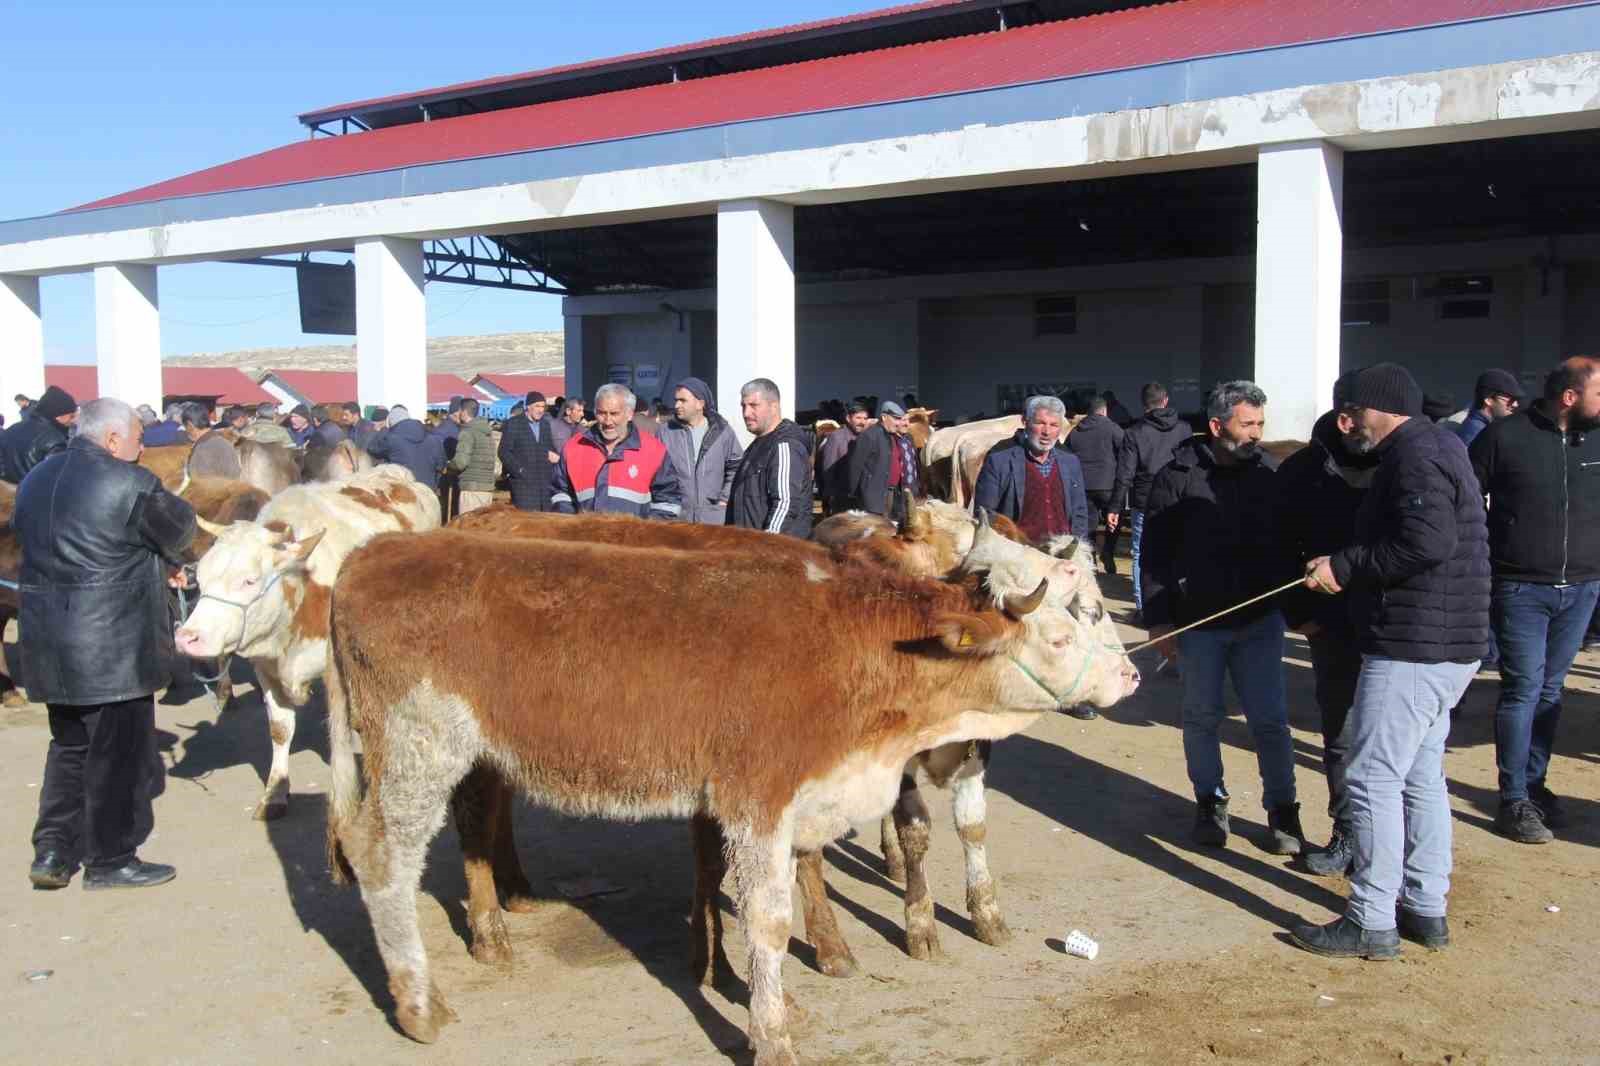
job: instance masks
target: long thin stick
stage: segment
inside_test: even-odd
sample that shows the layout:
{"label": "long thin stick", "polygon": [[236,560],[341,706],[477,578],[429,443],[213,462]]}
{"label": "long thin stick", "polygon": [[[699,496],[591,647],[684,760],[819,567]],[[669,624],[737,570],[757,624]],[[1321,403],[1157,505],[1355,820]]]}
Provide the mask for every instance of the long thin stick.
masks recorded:
{"label": "long thin stick", "polygon": [[1305,578],[1301,576],[1279,587],[1167,633],[1160,637],[1152,639],[1127,650],[1126,654],[1130,655],[1194,628],[1198,627],[1296,587],[1303,585]]}

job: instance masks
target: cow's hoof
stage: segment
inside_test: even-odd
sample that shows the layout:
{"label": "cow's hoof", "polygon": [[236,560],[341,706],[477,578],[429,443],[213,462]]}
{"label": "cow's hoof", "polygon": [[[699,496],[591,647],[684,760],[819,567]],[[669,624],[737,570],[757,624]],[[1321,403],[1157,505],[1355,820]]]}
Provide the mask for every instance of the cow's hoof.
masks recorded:
{"label": "cow's hoof", "polygon": [[930,925],[924,928],[907,929],[907,951],[912,958],[921,961],[932,961],[944,957],[936,929]]}
{"label": "cow's hoof", "polygon": [[859,973],[859,965],[847,948],[841,952],[830,953],[825,955],[819,952],[818,957],[818,967],[824,975],[837,978],[849,978],[855,976]]}
{"label": "cow's hoof", "polygon": [[258,803],[252,814],[253,820],[264,821],[270,821],[280,819],[286,816],[288,812],[288,804],[287,799],[281,798],[277,799],[264,799]]}
{"label": "cow's hoof", "polygon": [[514,913],[532,913],[540,908],[540,902],[531,895],[531,888],[525,892],[514,892],[504,897],[501,907],[506,911]]}
{"label": "cow's hoof", "polygon": [[779,1040],[763,1040],[754,1042],[755,1052],[754,1066],[799,1066],[799,1060],[787,1035]]}
{"label": "cow's hoof", "polygon": [[508,967],[512,960],[512,947],[507,929],[499,910],[479,915],[469,915],[470,942],[469,951],[474,960],[481,964]]}
{"label": "cow's hoof", "polygon": [[0,698],[0,706],[13,709],[27,707],[30,703],[22,690],[13,688],[5,692]]}
{"label": "cow's hoof", "polygon": [[398,1025],[407,1036],[420,1043],[429,1044],[437,1040],[440,1028],[456,1020],[457,1016],[447,1005],[436,987],[431,987],[428,1002],[422,1010],[409,1005],[402,1006],[397,1009],[396,1018]]}
{"label": "cow's hoof", "polygon": [[972,917],[977,938],[984,944],[997,947],[1005,945],[1013,939],[1013,935],[1001,916],[997,912],[992,914],[974,913]]}

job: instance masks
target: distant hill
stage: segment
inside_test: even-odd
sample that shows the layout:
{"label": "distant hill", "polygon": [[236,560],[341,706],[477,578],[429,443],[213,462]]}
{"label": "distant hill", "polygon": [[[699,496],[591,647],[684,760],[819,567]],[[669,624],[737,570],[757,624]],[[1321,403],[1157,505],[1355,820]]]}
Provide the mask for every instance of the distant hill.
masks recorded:
{"label": "distant hill", "polygon": [[[449,373],[469,378],[475,373],[562,374],[564,370],[564,336],[558,330],[487,335],[430,338],[427,342],[427,370],[434,373]],[[211,367],[235,367],[249,374],[282,369],[356,371],[355,345],[318,345],[314,346],[252,349],[164,357],[165,366]]]}

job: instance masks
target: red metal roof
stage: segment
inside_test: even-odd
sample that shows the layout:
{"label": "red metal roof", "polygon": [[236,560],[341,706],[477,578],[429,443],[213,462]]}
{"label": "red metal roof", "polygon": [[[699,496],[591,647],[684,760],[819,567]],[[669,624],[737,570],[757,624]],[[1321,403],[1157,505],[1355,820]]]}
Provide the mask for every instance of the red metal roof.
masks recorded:
{"label": "red metal roof", "polygon": [[475,385],[479,380],[486,381],[508,395],[522,397],[531,391],[539,391],[550,401],[565,394],[565,384],[564,377],[552,376],[492,373],[477,375],[470,382]]}
{"label": "red metal roof", "polygon": [[1166,4],[918,44],[394,127],[345,136],[303,141],[85,205],[90,208],[282,184],[767,118],[933,96],[1290,45],[1572,5],[1575,0],[1331,0],[1315,3],[1286,3],[1281,0],[1176,0]]}
{"label": "red metal roof", "polygon": [[[357,375],[353,372],[302,370],[275,370],[270,374],[298,394],[305,396],[314,404],[340,403],[357,399]],[[451,374],[427,374],[427,403],[446,403],[452,395],[473,396],[474,391],[465,379]]]}
{"label": "red metal roof", "polygon": [[305,122],[309,117],[336,113],[353,113],[421,98],[478,93],[505,85],[669,58],[684,54],[724,48],[728,46],[801,34],[834,27],[889,18],[899,15],[956,6],[966,0],[924,0],[919,3],[910,3],[849,15],[707,39],[701,41],[546,68],[510,75],[502,75],[427,89],[367,99],[315,109],[298,116]]}
{"label": "red metal roof", "polygon": [[[227,403],[246,403],[275,402],[275,398],[260,388],[249,376],[234,368],[162,367],[163,395],[168,396],[214,396]],[[95,365],[47,365],[45,369],[46,384],[66,389],[81,405],[99,397],[98,371]]]}

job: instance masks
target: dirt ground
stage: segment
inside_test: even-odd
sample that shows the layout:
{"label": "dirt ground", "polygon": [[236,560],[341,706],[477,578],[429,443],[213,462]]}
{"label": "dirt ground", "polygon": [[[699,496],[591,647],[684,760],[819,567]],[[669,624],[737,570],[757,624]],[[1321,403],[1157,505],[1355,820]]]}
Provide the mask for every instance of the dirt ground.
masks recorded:
{"label": "dirt ground", "polygon": [[[1324,961],[1287,945],[1282,930],[1297,917],[1328,921],[1341,907],[1343,880],[1310,878],[1260,850],[1259,780],[1242,718],[1229,719],[1223,744],[1239,833],[1224,851],[1189,844],[1191,808],[1181,749],[1178,682],[1157,678],[1096,722],[1053,716],[997,746],[990,782],[990,856],[1014,942],[999,950],[972,939],[947,795],[928,795],[937,821],[930,872],[946,959],[921,964],[904,955],[899,890],[883,876],[874,827],[827,850],[829,878],[842,927],[864,970],[848,981],[819,974],[797,918],[784,984],[809,1017],[794,1032],[803,1060],[815,1064],[982,1063],[1395,1063],[1503,1064],[1600,1062],[1600,966],[1595,949],[1600,892],[1600,656],[1584,654],[1573,672],[1551,783],[1570,799],[1575,824],[1549,847],[1519,846],[1489,833],[1495,802],[1491,717],[1497,682],[1485,674],[1473,684],[1446,757],[1457,827],[1452,949],[1435,955],[1409,944],[1401,962]],[[265,825],[248,820],[269,760],[259,699],[245,686],[239,708],[219,717],[209,696],[157,710],[167,776],[145,857],[179,866],[174,884],[136,893],[32,892],[24,876],[47,732],[43,707],[0,712],[0,940],[1,1063],[82,1063],[109,1053],[126,1066],[148,1063],[683,1064],[745,1063],[743,989],[703,993],[686,979],[691,871],[685,825],[577,822],[519,809],[518,849],[546,904],[535,913],[507,916],[518,960],[510,973],[477,966],[465,952],[464,885],[452,829],[437,840],[420,899],[423,932],[441,989],[461,1018],[430,1048],[410,1043],[388,1021],[389,993],[359,894],[330,884],[322,855],[326,743],[320,709],[302,712],[292,761],[294,796],[288,818]],[[1287,667],[1306,831],[1320,840],[1328,831],[1308,655],[1293,638]],[[1101,942],[1095,962],[1065,956],[1061,939],[1076,927]],[[572,903],[562,893],[584,880],[621,891]],[[1107,589],[1126,610],[1127,581],[1108,578]],[[730,953],[742,970],[742,940],[730,922]]]}

